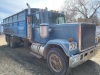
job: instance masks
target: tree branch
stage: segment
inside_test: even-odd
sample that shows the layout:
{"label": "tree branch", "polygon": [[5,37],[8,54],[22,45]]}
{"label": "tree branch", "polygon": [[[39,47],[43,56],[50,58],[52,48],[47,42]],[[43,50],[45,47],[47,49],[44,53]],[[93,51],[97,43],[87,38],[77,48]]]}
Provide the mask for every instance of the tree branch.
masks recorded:
{"label": "tree branch", "polygon": [[92,16],[93,18],[93,16],[100,7],[100,4],[97,8],[96,7],[94,11],[89,18],[89,20]]}
{"label": "tree branch", "polygon": [[84,8],[84,14],[86,18],[88,18],[87,13],[87,9],[85,5],[80,1],[80,3]]}

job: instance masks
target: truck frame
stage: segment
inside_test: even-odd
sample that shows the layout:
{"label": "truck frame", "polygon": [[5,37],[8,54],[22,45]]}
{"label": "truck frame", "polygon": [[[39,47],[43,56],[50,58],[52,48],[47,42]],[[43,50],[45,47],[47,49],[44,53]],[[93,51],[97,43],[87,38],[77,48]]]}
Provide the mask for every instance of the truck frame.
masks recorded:
{"label": "truck frame", "polygon": [[43,58],[46,59],[49,69],[56,75],[64,75],[69,73],[70,69],[75,67],[90,59],[94,56],[95,56],[98,50],[96,44],[97,46],[98,41],[96,41],[95,33],[96,29],[96,25],[89,23],[66,23],[66,20],[64,14],[60,12],[54,11],[48,11],[48,9],[47,8],[43,9],[34,8],[30,8],[29,4],[27,4],[28,8],[16,14],[6,18],[3,21],[4,33],[6,37],[6,41],[8,45],[9,46],[13,48],[14,48],[23,43],[25,47],[26,47],[30,46],[32,51],[32,52],[30,53],[39,58]]}

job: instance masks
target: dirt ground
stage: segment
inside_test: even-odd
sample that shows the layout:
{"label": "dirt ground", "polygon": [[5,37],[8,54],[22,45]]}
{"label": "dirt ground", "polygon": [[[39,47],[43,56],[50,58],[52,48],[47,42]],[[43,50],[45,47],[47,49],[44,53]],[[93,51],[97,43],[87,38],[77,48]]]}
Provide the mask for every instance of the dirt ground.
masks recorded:
{"label": "dirt ground", "polygon": [[[18,48],[13,49],[7,46],[5,40],[4,41],[4,36],[0,36],[0,75],[53,75],[49,70],[45,60],[41,59],[39,59],[35,57],[29,53],[32,50],[22,47],[24,46],[22,46]],[[90,60],[77,67],[72,69],[70,75],[100,75],[100,51],[98,51],[98,54]]]}

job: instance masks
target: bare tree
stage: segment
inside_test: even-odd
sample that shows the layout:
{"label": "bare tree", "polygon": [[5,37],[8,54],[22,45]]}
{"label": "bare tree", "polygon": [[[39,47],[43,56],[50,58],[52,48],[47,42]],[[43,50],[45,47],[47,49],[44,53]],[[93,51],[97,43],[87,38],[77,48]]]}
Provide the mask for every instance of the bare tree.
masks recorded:
{"label": "bare tree", "polygon": [[100,10],[100,0],[69,0],[71,1],[67,0],[66,0],[65,5],[63,9],[65,12],[66,13],[67,12],[68,14],[68,12],[72,13],[75,12],[74,18],[75,16],[80,17],[78,16],[82,17],[87,20],[93,18],[93,17],[96,13],[99,8]]}
{"label": "bare tree", "polygon": [[70,12],[65,12],[66,17],[67,21],[68,22],[72,22],[72,21],[76,22],[76,18],[75,17],[77,13],[74,11]]}
{"label": "bare tree", "polygon": [[99,25],[99,17],[98,19],[97,14],[94,14],[91,18],[90,20],[89,18],[89,22],[94,23],[97,25]]}

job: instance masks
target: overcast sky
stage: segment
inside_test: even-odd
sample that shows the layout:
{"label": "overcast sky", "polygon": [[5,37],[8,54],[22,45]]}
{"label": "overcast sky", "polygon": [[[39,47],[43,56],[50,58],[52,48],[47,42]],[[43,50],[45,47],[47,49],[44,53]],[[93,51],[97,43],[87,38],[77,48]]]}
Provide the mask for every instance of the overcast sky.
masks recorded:
{"label": "overcast sky", "polygon": [[52,9],[56,10],[60,10],[63,5],[65,0],[0,0],[0,23],[3,21],[1,20],[16,13],[26,8],[27,8],[26,3],[29,3],[32,8],[43,8],[48,7],[49,10],[53,10]]}

